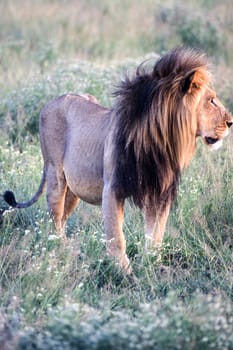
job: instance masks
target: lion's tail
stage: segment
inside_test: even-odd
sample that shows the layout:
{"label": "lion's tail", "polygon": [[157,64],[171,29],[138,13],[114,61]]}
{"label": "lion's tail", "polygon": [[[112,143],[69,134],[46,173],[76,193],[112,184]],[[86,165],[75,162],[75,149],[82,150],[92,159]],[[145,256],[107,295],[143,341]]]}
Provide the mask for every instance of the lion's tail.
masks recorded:
{"label": "lion's tail", "polygon": [[38,189],[34,196],[28,201],[26,202],[19,203],[16,201],[15,196],[13,192],[8,190],[4,192],[3,197],[4,199],[11,207],[16,208],[26,208],[34,204],[39,198],[44,191],[46,183],[46,177],[45,170],[44,168],[42,178]]}

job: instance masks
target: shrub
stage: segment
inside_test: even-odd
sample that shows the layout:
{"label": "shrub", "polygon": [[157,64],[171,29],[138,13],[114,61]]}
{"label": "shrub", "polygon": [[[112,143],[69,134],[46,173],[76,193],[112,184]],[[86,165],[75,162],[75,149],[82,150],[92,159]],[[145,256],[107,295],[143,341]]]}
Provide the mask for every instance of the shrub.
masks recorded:
{"label": "shrub", "polygon": [[52,314],[49,323],[45,329],[40,332],[35,330],[29,331],[24,331],[19,340],[18,350],[34,349],[35,350],[54,350],[60,349],[67,350],[78,349],[83,350],[87,349],[104,350],[126,350],[130,349],[134,350],[138,349],[142,350],[171,349],[212,349],[220,350],[233,348],[233,335],[232,331],[233,321],[232,315],[233,310],[230,301],[224,300],[220,297],[211,297],[198,294],[188,310],[176,297],[174,294],[170,294],[162,305],[158,302],[150,305],[142,305],[135,314],[130,314],[123,311],[117,312],[107,312],[101,315],[96,310],[90,309],[83,311],[78,307],[74,305],[61,311]]}
{"label": "shrub", "polygon": [[202,18],[198,17],[194,18],[184,18],[176,27],[176,31],[180,38],[181,42],[185,45],[193,47],[201,48],[207,52],[211,55],[216,56],[221,52],[221,40],[220,36],[219,31],[216,25],[207,20],[207,21]]}
{"label": "shrub", "polygon": [[[168,6],[162,6],[157,16],[157,20],[164,26],[170,25],[170,30],[167,34],[166,42],[169,47],[182,44],[187,46],[200,48],[217,59],[225,55],[227,50],[227,46],[223,37],[224,35],[224,31],[220,29],[221,25],[218,18],[213,16],[212,21],[205,14],[205,10],[203,9],[204,13],[201,13],[189,5],[184,6],[182,2],[182,5]],[[171,37],[171,30],[173,34]]]}
{"label": "shrub", "polygon": [[69,65],[61,63],[57,65],[52,73],[48,76],[38,76],[34,79],[26,82],[3,98],[0,104],[0,116],[2,133],[7,134],[13,142],[27,136],[35,136],[38,132],[38,122],[40,110],[52,98],[68,93],[83,93],[87,92],[95,95],[103,105],[110,106],[111,96],[114,88],[114,84],[119,81],[122,71],[131,64],[133,66],[137,65],[138,61],[134,61],[126,60],[124,63],[112,64],[106,67],[101,67],[85,61],[81,61],[78,63]]}

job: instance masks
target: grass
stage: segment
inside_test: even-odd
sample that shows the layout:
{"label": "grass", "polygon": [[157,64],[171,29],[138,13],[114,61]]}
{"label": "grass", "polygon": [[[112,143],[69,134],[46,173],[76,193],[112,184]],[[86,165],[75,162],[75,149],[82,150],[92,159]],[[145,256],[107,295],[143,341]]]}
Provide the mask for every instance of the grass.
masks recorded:
{"label": "grass", "polygon": [[[3,324],[2,332],[6,332],[4,324],[11,329],[13,340],[15,334],[23,334],[20,338],[19,349],[29,348],[34,341],[36,349],[53,348],[52,342],[65,341],[67,332],[72,332],[71,342],[85,341],[87,332],[100,332],[109,346],[109,342],[115,342],[114,331],[120,334],[119,348],[124,348],[124,323],[134,335],[133,327],[139,327],[141,330],[142,348],[147,349],[145,330],[152,321],[152,328],[147,335],[155,345],[155,334],[162,332],[159,346],[165,346],[166,340],[173,344],[174,338],[179,339],[177,347],[188,348],[190,342],[177,333],[194,332],[194,349],[205,344],[205,336],[202,329],[207,321],[209,329],[206,344],[206,349],[212,343],[216,345],[224,332],[223,346],[214,348],[231,348],[232,341],[228,334],[232,328],[231,307],[233,298],[232,259],[232,189],[230,185],[233,171],[232,154],[228,152],[232,139],[231,135],[222,150],[215,154],[206,152],[205,146],[200,144],[196,156],[188,170],[184,175],[180,188],[177,205],[172,210],[162,251],[148,254],[144,253],[143,221],[140,213],[134,208],[127,207],[125,221],[125,231],[127,238],[127,248],[134,272],[132,276],[126,276],[106,256],[100,208],[81,204],[70,220],[68,227],[69,241],[65,244],[56,236],[47,212],[44,198],[28,210],[19,211],[11,210],[4,213],[1,234],[0,268],[2,317],[6,318]],[[38,145],[35,141],[28,145],[8,147],[5,143],[1,148],[2,171],[1,176],[1,192],[10,187],[18,193],[19,200],[28,199],[35,190],[40,178],[42,164]],[[222,312],[226,328],[221,324],[219,329],[212,334],[215,314]],[[88,343],[82,348],[93,349],[104,341],[93,335],[93,343]],[[157,328],[157,317],[161,320],[162,314],[167,327]],[[167,302],[173,311],[163,314]],[[175,321],[175,331],[168,337],[167,331],[173,327]],[[146,305],[151,305],[152,311],[147,315]],[[64,328],[64,321],[67,329],[60,333],[59,329]],[[179,313],[174,309],[180,303]],[[207,303],[209,309],[201,309]],[[211,314],[213,324],[208,323]],[[68,341],[67,349],[73,349]],[[79,307],[81,314],[74,312]],[[89,318],[93,319],[88,329]],[[12,169],[13,161],[17,168]],[[81,328],[75,328],[79,323]],[[206,317],[208,311],[208,322]]]}
{"label": "grass", "polygon": [[[183,175],[176,204],[172,208],[167,227],[164,244],[160,252],[151,252],[147,254],[144,250],[143,219],[140,212],[127,204],[124,227],[127,240],[127,250],[133,269],[132,276],[125,275],[105,253],[105,238],[103,233],[101,209],[82,203],[69,220],[67,231],[68,239],[65,244],[54,231],[48,214],[44,195],[33,207],[20,211],[9,209],[0,196],[0,348],[19,349],[145,349],[233,349],[233,321],[232,317],[233,285],[232,225],[233,219],[233,158],[231,147],[233,139],[232,133],[218,152],[210,153],[200,141],[197,152],[189,168]],[[31,1],[13,2],[0,1],[0,6],[6,15],[1,18],[0,103],[1,136],[0,145],[0,194],[9,188],[15,191],[19,201],[28,199],[36,190],[41,177],[42,163],[38,138],[38,116],[40,108],[52,97],[69,92],[88,92],[94,94],[105,106],[111,106],[113,86],[118,82],[125,71],[131,72],[145,57],[152,56],[154,51],[158,53],[186,40],[184,28],[188,26],[192,40],[200,38],[199,44],[211,53],[216,78],[215,87],[229,108],[233,111],[232,94],[232,85],[229,78],[232,74],[230,20],[231,9],[228,2],[187,1],[185,5],[179,2],[146,0],[140,5],[130,0],[103,1],[97,4],[94,0],[73,2],[35,0],[32,7]],[[218,28],[214,51],[208,30],[210,20],[214,34]],[[191,6],[193,10],[191,19],[187,15]],[[199,35],[199,28],[204,28],[204,36]],[[145,18],[146,25],[142,25],[141,18]]]}

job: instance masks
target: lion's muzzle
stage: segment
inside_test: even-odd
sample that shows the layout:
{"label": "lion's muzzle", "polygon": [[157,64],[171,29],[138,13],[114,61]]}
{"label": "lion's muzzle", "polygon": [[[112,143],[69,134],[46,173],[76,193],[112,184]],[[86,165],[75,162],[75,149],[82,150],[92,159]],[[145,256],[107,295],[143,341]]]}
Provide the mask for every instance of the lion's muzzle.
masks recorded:
{"label": "lion's muzzle", "polygon": [[208,145],[212,145],[216,143],[219,139],[218,138],[206,137],[205,136],[205,140],[207,144]]}

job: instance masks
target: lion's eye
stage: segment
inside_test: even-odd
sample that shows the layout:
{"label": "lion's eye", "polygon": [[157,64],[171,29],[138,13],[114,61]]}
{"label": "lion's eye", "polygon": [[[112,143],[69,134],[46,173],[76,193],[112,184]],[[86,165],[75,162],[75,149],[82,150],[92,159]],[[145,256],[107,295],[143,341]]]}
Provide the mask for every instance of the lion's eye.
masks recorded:
{"label": "lion's eye", "polygon": [[214,98],[212,98],[211,97],[210,102],[214,107],[217,107],[217,105]]}

